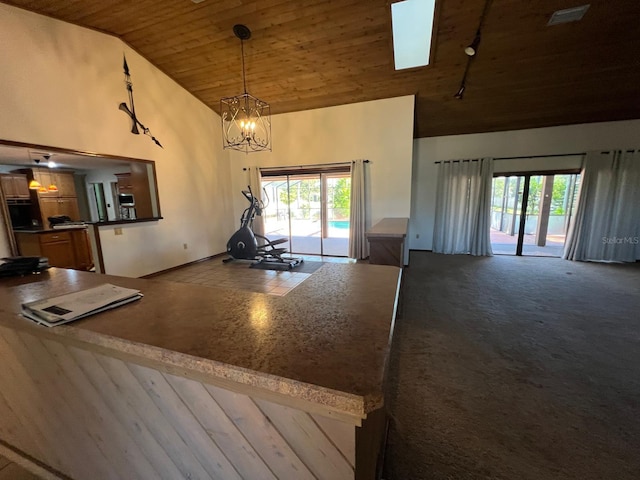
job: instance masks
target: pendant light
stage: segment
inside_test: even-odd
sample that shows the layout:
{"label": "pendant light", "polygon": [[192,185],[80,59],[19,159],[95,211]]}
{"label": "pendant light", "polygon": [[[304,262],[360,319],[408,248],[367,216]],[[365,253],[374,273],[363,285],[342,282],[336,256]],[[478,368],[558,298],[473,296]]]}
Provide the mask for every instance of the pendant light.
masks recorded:
{"label": "pendant light", "polygon": [[251,37],[251,31],[244,25],[238,24],[233,27],[233,31],[236,37],[240,39],[241,45],[242,71],[244,94],[222,98],[220,102],[220,113],[222,125],[223,149],[228,149],[242,151],[246,153],[272,150],[271,141],[271,129],[270,108],[269,104],[247,93],[244,58],[244,41]]}

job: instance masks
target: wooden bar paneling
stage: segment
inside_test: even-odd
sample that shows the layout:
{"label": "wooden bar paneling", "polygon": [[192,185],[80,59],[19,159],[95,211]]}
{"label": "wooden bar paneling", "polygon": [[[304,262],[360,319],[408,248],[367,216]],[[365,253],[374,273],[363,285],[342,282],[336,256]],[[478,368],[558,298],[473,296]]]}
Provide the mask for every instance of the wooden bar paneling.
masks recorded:
{"label": "wooden bar paneling", "polygon": [[[292,477],[301,480],[308,480],[316,478],[294,452],[291,447],[265,415],[260,410],[250,397],[232,392],[212,385],[203,385],[210,395],[240,431],[255,448],[278,478]],[[184,383],[184,379],[172,375],[171,379]]]}
{"label": "wooden bar paneling", "polygon": [[274,479],[275,477],[269,468],[242,434],[230,420],[208,393],[202,384],[190,381],[171,375],[166,375],[166,379],[163,379],[167,386],[171,385],[182,401],[189,406],[194,418],[198,423],[198,428],[210,433],[215,432],[213,437],[221,451],[237,469],[240,478],[255,478]]}
{"label": "wooden bar paneling", "polygon": [[310,414],[284,406],[278,405],[258,399],[254,399],[258,406],[288,442],[291,447],[318,479],[352,478],[354,474],[354,469],[325,434],[312,419]]}
{"label": "wooden bar paneling", "polygon": [[[166,475],[178,475],[179,473],[171,462],[163,462],[165,455],[151,455],[147,453],[150,436],[143,441],[138,441],[141,428],[127,428],[131,420],[128,416],[129,412],[119,408],[121,403],[108,401],[115,392],[109,389],[109,384],[104,373],[102,378],[103,382],[97,382],[98,375],[87,375],[83,369],[97,373],[99,367],[91,354],[71,347],[66,347],[57,342],[49,340],[41,340],[44,346],[67,374],[69,379],[69,385],[87,404],[92,405],[96,412],[93,418],[100,435],[109,439],[109,443],[122,449],[123,444],[127,446],[126,450],[121,451],[117,449],[110,450],[108,458],[117,458],[121,455],[128,457],[135,465],[139,475],[158,475],[159,479]],[[151,461],[158,461],[157,465],[153,466]],[[107,417],[103,412],[110,412]]]}
{"label": "wooden bar paneling", "polygon": [[0,356],[3,360],[3,373],[0,377],[0,441],[12,452],[21,452],[24,464],[32,466],[34,472],[47,466],[51,478],[102,479],[239,479],[354,479],[356,463],[356,427],[352,424],[278,404],[112,357],[58,341],[49,335],[40,337],[37,331],[15,331],[0,325]]}

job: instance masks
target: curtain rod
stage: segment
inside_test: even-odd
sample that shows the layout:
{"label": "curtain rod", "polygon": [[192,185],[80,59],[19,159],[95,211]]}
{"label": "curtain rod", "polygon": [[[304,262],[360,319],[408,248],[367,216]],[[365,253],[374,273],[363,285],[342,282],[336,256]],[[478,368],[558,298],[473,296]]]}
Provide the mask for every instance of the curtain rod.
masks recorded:
{"label": "curtain rod", "polygon": [[[301,170],[307,168],[319,167],[334,166],[351,166],[352,162],[339,162],[335,163],[311,164],[306,165],[288,166],[274,167],[270,167],[260,168],[260,170],[268,171],[271,170],[280,170],[297,169]],[[363,163],[370,163],[370,160],[364,160]],[[243,171],[248,170],[248,167],[243,167]]]}
{"label": "curtain rod", "polygon": [[[557,154],[535,155],[518,156],[510,157],[497,157],[493,160],[513,160],[531,158],[541,158],[560,157],[573,156],[586,155],[586,152],[578,152],[576,153]],[[448,160],[444,162],[454,162],[477,161],[477,159],[465,159],[461,160]],[[626,153],[633,152],[637,149],[629,149],[627,150],[622,150]],[[600,154],[608,154],[612,152],[609,150],[607,151],[601,151]],[[435,164],[440,164],[444,161],[436,161]]]}
{"label": "curtain rod", "polygon": [[[531,158],[542,158],[559,157],[572,156],[585,155],[585,152],[577,152],[579,153],[558,154],[536,155],[517,156],[511,157],[496,157],[492,160],[511,160]],[[464,159],[462,160],[448,160],[444,162],[461,162],[472,161],[476,161],[479,159]],[[440,164],[444,161],[436,161],[435,164]],[[607,152],[600,152],[603,153],[609,153]]]}

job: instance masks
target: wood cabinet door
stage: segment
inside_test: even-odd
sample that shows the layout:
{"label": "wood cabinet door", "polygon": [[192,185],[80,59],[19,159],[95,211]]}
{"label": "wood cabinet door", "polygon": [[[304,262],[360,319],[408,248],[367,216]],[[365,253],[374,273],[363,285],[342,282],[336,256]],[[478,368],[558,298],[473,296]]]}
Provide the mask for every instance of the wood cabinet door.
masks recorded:
{"label": "wood cabinet door", "polygon": [[75,263],[74,268],[87,271],[93,267],[92,254],[88,234],[86,229],[80,229],[71,231],[73,246],[75,257]]}
{"label": "wood cabinet door", "polygon": [[124,173],[120,174],[115,174],[117,178],[118,193],[133,193],[133,188],[132,181],[130,173]]}
{"label": "wood cabinet door", "polygon": [[149,179],[147,171],[147,164],[139,162],[132,162],[131,167],[131,181],[134,197],[135,198],[136,218],[149,218],[153,217]]}
{"label": "wood cabinet door", "polygon": [[30,199],[30,191],[28,187],[28,182],[26,174],[13,174],[13,187],[14,193],[17,198],[24,199]]}
{"label": "wood cabinet door", "polygon": [[[34,169],[33,172],[34,179],[42,185],[43,187],[47,188],[54,183],[54,179],[48,169],[37,169],[39,170]],[[38,192],[39,197],[48,197],[57,196],[57,192]]]}
{"label": "wood cabinet door", "polygon": [[48,217],[59,215],[66,215],[73,221],[79,221],[80,219],[79,209],[76,197],[51,197],[49,198],[39,198],[40,209],[43,225],[48,228],[49,224]]}
{"label": "wood cabinet door", "polygon": [[40,211],[41,215],[42,225],[47,228],[49,227],[49,222],[48,218],[54,216],[59,215],[58,199],[56,196],[51,198],[39,198]]}
{"label": "wood cabinet door", "polygon": [[75,197],[76,193],[74,177],[73,173],[63,172],[59,172],[55,174],[56,185],[58,188],[58,196],[62,196]]}
{"label": "wood cabinet door", "polygon": [[79,221],[80,219],[79,209],[76,197],[68,197],[66,198],[57,198],[58,211],[58,215],[65,215],[69,217],[72,221]]}
{"label": "wood cabinet door", "polygon": [[1,186],[6,198],[15,198],[14,185],[13,179],[11,175],[4,174],[0,176]]}
{"label": "wood cabinet door", "polygon": [[49,261],[49,265],[52,266],[64,268],[74,268],[75,262],[74,254],[72,244],[68,239],[41,244],[41,256],[47,257]]}
{"label": "wood cabinet door", "polygon": [[0,178],[2,189],[7,199],[30,199],[30,193],[28,186],[27,176],[24,174],[1,174]]}

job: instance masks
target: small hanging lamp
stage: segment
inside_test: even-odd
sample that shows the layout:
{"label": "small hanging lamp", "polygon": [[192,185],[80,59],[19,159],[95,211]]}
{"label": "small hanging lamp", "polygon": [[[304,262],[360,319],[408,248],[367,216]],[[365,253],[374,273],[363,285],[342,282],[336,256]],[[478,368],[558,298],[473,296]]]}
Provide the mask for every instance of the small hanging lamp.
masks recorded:
{"label": "small hanging lamp", "polygon": [[233,33],[241,40],[242,73],[244,90],[243,94],[220,99],[220,114],[222,122],[223,149],[229,149],[247,152],[272,151],[271,140],[271,129],[270,108],[269,104],[247,93],[244,58],[244,41],[251,37],[251,31],[244,25],[238,24],[233,27]]}

